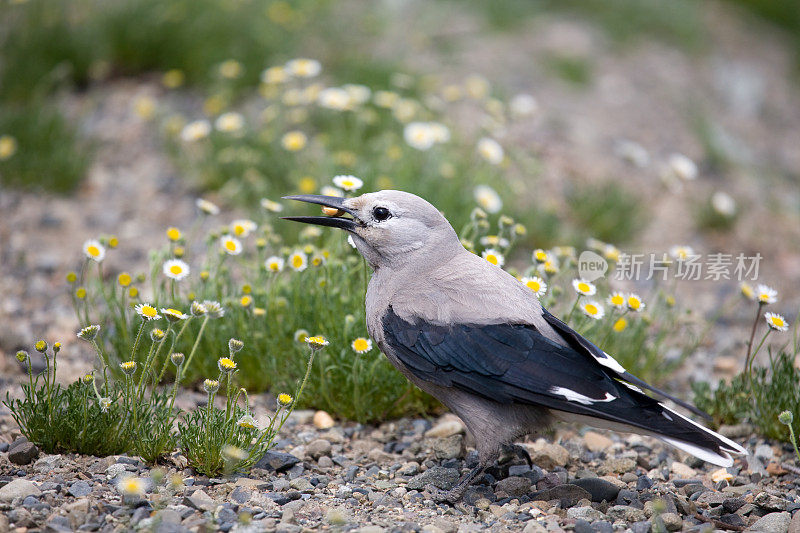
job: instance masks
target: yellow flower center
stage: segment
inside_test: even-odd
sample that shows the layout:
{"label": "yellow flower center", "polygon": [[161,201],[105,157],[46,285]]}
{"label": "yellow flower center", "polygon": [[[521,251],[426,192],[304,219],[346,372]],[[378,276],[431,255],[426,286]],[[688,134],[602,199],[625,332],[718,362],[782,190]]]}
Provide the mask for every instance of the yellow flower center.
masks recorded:
{"label": "yellow flower center", "polygon": [[621,294],[616,294],[611,296],[611,303],[615,305],[623,305],[624,303],[624,298]]}
{"label": "yellow flower center", "polygon": [[235,251],[237,247],[235,242],[232,240],[227,240],[224,245],[227,251]]}
{"label": "yellow flower center", "polygon": [[585,293],[590,292],[590,288],[588,284],[584,282],[582,282],[578,284],[578,290]]}
{"label": "yellow flower center", "polygon": [[594,315],[598,313],[598,309],[595,305],[591,304],[586,304],[584,308],[585,308],[586,312],[591,315]]}
{"label": "yellow flower center", "polygon": [[780,328],[784,327],[785,323],[784,320],[779,317],[775,316],[774,316],[770,318],[772,322],[776,327]]}
{"label": "yellow flower center", "polygon": [[243,296],[240,301],[241,305],[246,307],[250,305],[252,301],[252,298],[249,296]]}
{"label": "yellow flower center", "polygon": [[122,272],[118,277],[118,282],[120,286],[125,287],[129,286],[132,281],[132,277],[127,273]]}
{"label": "yellow flower center", "polygon": [[303,265],[303,260],[301,256],[297,255],[296,255],[292,257],[292,263],[293,267],[298,268]]}
{"label": "yellow flower center", "polygon": [[235,225],[234,228],[234,232],[237,236],[241,236],[245,231],[245,228],[241,225]]}
{"label": "yellow flower center", "polygon": [[535,255],[536,259],[541,262],[542,262],[546,261],[547,257],[547,256],[546,252],[542,251],[537,251]]}
{"label": "yellow flower center", "polygon": [[269,269],[273,271],[277,271],[279,270],[279,266],[278,262],[274,261],[269,263]]}
{"label": "yellow flower center", "polygon": [[221,358],[218,362],[220,367],[227,370],[231,370],[235,369],[237,365],[234,361],[229,358]]}
{"label": "yellow flower center", "polygon": [[362,351],[366,350],[369,346],[367,340],[363,338],[357,338],[353,343],[353,348],[357,351]]}
{"label": "yellow flower center", "polygon": [[537,292],[541,289],[541,283],[535,280],[531,280],[527,282],[527,285],[532,291]]}
{"label": "yellow flower center", "polygon": [[623,331],[627,326],[627,320],[624,318],[620,318],[614,323],[613,327],[614,331],[619,332]]}
{"label": "yellow flower center", "polygon": [[174,227],[170,227],[167,231],[167,237],[172,241],[176,241],[180,238],[181,234],[179,230],[178,229]]}
{"label": "yellow flower center", "polygon": [[493,254],[489,254],[486,256],[486,260],[492,264],[495,265],[499,264],[498,263],[498,257]]}
{"label": "yellow flower center", "polygon": [[145,316],[145,317],[152,318],[156,316],[157,312],[157,311],[154,307],[147,305],[145,305],[141,307],[141,314]]}
{"label": "yellow flower center", "polygon": [[100,251],[98,247],[94,245],[91,245],[87,247],[87,251],[92,257],[96,257],[100,255]]}
{"label": "yellow flower center", "polygon": [[640,300],[637,299],[633,297],[629,297],[628,301],[628,305],[633,309],[635,310],[639,308],[641,304]]}
{"label": "yellow flower center", "polygon": [[176,275],[177,275],[181,274],[183,270],[181,266],[179,265],[171,265],[169,269],[171,274]]}
{"label": "yellow flower center", "polygon": [[176,309],[170,308],[169,308],[164,311],[164,312],[172,315],[178,316],[182,316],[182,312]]}

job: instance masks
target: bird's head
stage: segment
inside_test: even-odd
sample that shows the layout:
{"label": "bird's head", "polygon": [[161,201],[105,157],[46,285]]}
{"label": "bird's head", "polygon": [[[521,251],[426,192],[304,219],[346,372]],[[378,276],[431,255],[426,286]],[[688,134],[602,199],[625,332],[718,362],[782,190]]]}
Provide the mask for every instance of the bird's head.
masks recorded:
{"label": "bird's head", "polygon": [[350,198],[314,195],[297,195],[284,198],[322,205],[326,216],[306,216],[282,217],[288,220],[343,229],[352,235],[355,245],[373,268],[389,266],[398,267],[412,261],[421,264],[430,259],[432,255],[447,254],[450,249],[461,248],[457,235],[445,217],[432,205],[418,196],[401,191],[385,190]]}

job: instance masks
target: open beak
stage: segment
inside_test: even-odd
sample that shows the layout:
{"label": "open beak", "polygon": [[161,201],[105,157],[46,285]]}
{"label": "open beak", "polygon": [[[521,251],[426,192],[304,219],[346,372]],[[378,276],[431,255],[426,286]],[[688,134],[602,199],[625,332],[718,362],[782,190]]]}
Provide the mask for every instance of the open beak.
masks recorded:
{"label": "open beak", "polygon": [[339,214],[346,213],[355,216],[352,210],[344,206],[344,198],[332,196],[314,195],[294,195],[283,197],[283,199],[294,200],[321,205],[326,208],[336,210],[336,214],[329,216],[295,216],[281,217],[282,219],[304,223],[339,228],[348,231],[353,231],[358,225],[355,218],[344,218]]}

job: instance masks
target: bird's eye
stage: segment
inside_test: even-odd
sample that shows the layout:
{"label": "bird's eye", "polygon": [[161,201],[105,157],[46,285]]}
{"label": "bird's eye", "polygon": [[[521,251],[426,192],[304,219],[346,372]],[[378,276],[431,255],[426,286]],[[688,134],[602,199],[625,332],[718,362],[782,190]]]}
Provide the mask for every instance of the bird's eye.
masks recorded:
{"label": "bird's eye", "polygon": [[378,206],[373,209],[372,213],[375,220],[380,221],[384,221],[391,217],[391,212],[387,208]]}

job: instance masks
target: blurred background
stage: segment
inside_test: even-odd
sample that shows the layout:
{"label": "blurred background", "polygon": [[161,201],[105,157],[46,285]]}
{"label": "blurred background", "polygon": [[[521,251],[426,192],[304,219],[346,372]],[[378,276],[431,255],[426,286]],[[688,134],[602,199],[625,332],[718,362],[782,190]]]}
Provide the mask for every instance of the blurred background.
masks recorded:
{"label": "blurred background", "polygon": [[[116,0],[30,1],[0,3],[0,322],[0,350],[8,354],[38,337],[72,337],[77,323],[64,289],[64,275],[81,260],[80,243],[93,236],[116,234],[124,244],[117,262],[129,269],[145,268],[148,250],[163,239],[164,227],[188,225],[198,197],[210,198],[230,214],[247,214],[262,198],[320,189],[334,174],[353,174],[365,180],[367,191],[392,186],[424,195],[457,223],[465,221],[474,203],[473,184],[489,183],[505,201],[504,211],[527,225],[526,249],[567,244],[583,249],[588,238],[599,238],[626,251],[665,252],[672,245],[689,245],[700,253],[762,254],[759,279],[780,291],[777,311],[794,318],[800,296],[800,3],[796,0],[602,0],[386,1]],[[319,60],[321,86],[352,84],[403,95],[409,109],[392,108],[392,123],[378,114],[363,127],[295,112],[286,115],[284,129],[311,135],[310,147],[299,156],[286,148],[285,139],[267,128],[237,137],[236,144],[212,137],[210,150],[186,145],[192,121],[213,121],[234,110],[252,124],[274,121],[274,68],[296,58]],[[433,117],[446,122],[455,137],[473,139],[489,134],[507,149],[504,165],[491,169],[453,153],[432,165],[410,153],[392,151],[382,131]],[[683,283],[684,304],[703,316],[714,314],[726,297],[739,293],[737,282]],[[713,337],[714,353],[726,354],[741,342],[752,312],[733,307]]]}

